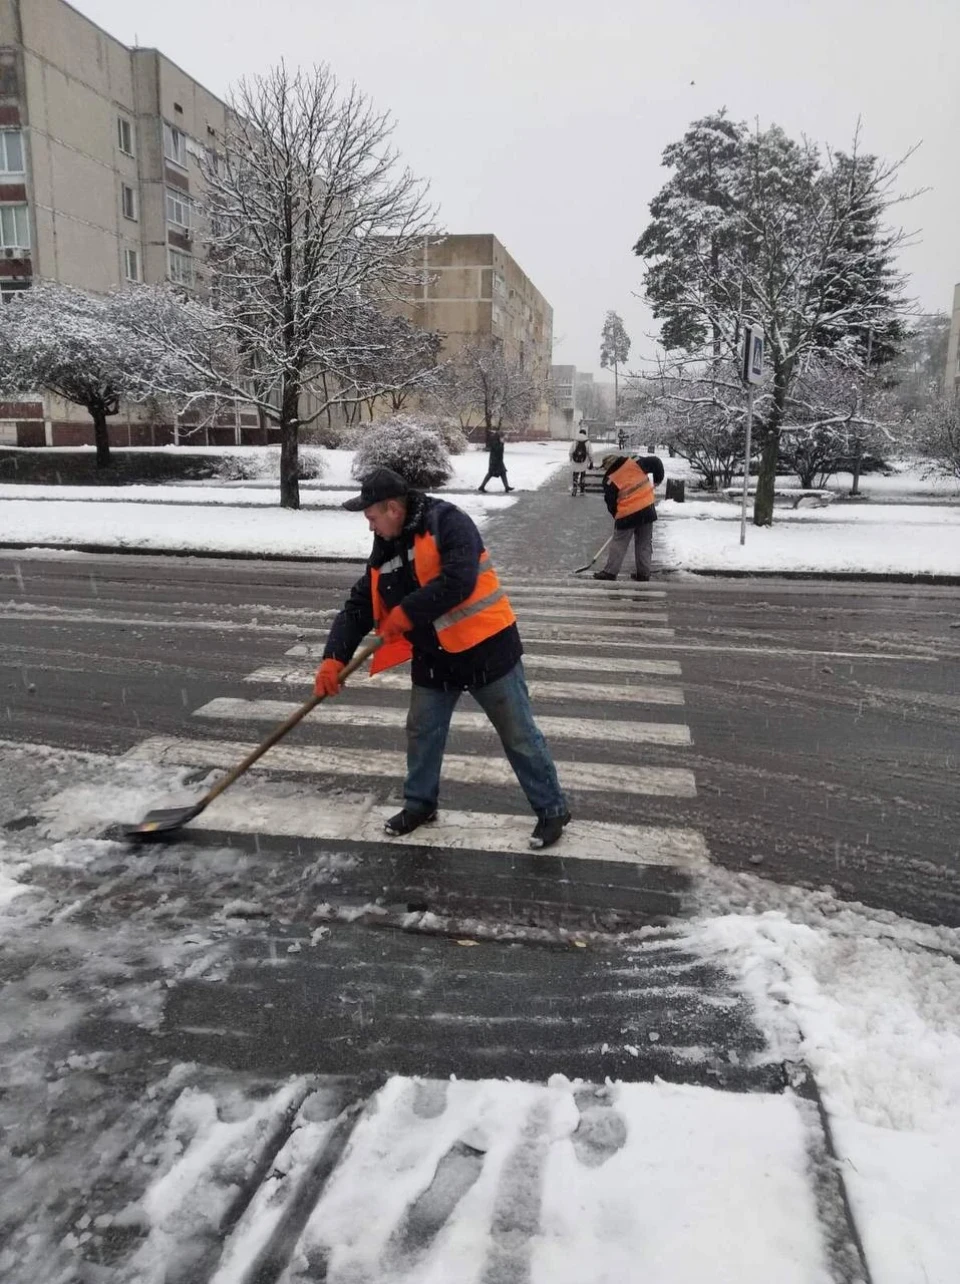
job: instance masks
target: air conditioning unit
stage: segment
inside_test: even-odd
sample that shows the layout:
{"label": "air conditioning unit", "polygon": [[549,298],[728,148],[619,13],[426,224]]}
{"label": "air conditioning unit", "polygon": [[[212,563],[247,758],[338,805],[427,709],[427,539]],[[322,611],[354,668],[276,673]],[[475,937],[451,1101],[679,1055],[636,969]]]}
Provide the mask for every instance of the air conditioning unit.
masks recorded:
{"label": "air conditioning unit", "polygon": [[4,258],[9,259],[16,257],[17,251],[13,248],[8,248],[10,247],[4,249]]}

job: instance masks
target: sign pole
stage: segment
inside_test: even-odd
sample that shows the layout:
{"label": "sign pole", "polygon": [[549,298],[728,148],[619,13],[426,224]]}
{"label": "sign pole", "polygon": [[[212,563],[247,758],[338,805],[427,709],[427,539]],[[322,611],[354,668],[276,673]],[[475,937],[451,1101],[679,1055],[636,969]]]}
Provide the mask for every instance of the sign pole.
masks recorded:
{"label": "sign pole", "polygon": [[745,450],[740,539],[741,546],[745,545],[747,509],[750,473],[752,425],[754,405],[754,385],[763,379],[764,337],[762,329],[754,323],[748,321],[744,327],[741,379],[747,388],[748,398],[745,437]]}
{"label": "sign pole", "polygon": [[745,439],[745,453],[741,520],[740,541],[741,547],[745,544],[748,497],[750,471],[753,404],[754,397],[753,382],[747,384],[748,394],[748,400]]}

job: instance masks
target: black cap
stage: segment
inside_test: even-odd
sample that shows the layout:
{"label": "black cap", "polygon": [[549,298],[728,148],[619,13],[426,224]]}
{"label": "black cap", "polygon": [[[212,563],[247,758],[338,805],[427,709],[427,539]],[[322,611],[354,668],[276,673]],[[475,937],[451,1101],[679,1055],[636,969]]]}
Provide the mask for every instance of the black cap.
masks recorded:
{"label": "black cap", "polygon": [[341,507],[350,511],[362,511],[374,504],[390,499],[407,497],[409,487],[402,477],[390,469],[383,467],[375,469],[361,480],[361,491],[359,495],[344,502]]}

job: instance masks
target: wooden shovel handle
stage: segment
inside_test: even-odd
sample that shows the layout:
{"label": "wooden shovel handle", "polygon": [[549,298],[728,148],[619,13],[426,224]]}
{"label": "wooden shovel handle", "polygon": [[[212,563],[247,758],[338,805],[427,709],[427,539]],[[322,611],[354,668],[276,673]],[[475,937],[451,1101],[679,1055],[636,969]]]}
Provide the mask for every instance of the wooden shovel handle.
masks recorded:
{"label": "wooden shovel handle", "polygon": [[[326,697],[314,694],[296,710],[209,791],[202,800],[201,807],[205,808],[229,787],[272,747],[282,739]],[[338,676],[341,685],[354,673],[380,648],[381,640],[378,636],[374,641],[359,650]]]}

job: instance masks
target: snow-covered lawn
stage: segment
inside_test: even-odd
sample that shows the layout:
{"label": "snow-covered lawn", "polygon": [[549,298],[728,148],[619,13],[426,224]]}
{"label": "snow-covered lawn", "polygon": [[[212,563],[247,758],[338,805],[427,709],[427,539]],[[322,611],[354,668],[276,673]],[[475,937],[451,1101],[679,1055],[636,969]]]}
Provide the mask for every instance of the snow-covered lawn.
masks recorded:
{"label": "snow-covered lawn", "polygon": [[[168,485],[110,487],[0,485],[0,517],[0,543],[118,548],[363,559],[369,554],[370,534],[362,515],[342,512],[340,504],[359,489],[350,476],[351,451],[323,452],[329,466],[321,482],[302,482],[302,509],[296,512],[279,509],[276,484],[260,481],[240,483],[205,482]],[[494,481],[485,495],[476,493],[486,471],[486,453],[475,451],[454,457],[455,473],[449,484],[435,493],[448,494],[482,527],[494,515],[517,501]],[[507,443],[509,482],[520,492],[541,486],[566,459],[566,443]]]}
{"label": "snow-covered lawn", "polygon": [[910,504],[836,505],[826,508],[776,509],[772,528],[756,528],[748,521],[745,547],[740,547],[740,505],[719,501],[694,501],[681,504],[666,500],[658,505],[659,521],[655,533],[656,562],[668,569],[734,571],[793,571],[960,575],[960,506]]}

